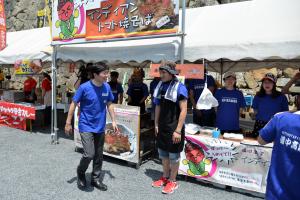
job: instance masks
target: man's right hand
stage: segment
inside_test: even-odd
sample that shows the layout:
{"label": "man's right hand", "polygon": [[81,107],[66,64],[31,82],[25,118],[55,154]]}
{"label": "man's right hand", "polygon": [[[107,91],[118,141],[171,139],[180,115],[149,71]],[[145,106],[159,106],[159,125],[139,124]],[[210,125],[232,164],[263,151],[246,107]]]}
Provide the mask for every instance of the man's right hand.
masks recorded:
{"label": "man's right hand", "polygon": [[65,126],[65,134],[70,135],[72,134],[72,129],[73,131],[72,125],[67,123]]}

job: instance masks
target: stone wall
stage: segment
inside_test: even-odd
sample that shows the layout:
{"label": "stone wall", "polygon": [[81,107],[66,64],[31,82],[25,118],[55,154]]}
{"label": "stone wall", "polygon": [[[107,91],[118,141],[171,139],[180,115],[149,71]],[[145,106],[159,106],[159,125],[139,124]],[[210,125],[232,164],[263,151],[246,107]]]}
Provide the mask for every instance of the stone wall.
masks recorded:
{"label": "stone wall", "polygon": [[[7,19],[7,30],[10,31],[17,31],[35,28],[37,27],[37,11],[43,9],[45,6],[45,0],[5,0],[5,7]],[[218,2],[224,3],[228,3],[240,1],[246,1],[244,0],[218,0],[220,1],[214,0],[187,0],[186,2],[188,7],[198,7],[216,5],[220,3]],[[45,20],[46,24],[47,26],[48,24],[48,20]]]}

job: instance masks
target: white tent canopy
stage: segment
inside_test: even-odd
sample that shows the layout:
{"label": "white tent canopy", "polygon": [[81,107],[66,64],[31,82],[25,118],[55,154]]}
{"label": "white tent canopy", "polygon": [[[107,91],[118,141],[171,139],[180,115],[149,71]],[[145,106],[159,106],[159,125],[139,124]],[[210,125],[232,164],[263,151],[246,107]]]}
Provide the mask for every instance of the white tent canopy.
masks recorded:
{"label": "white tent canopy", "polygon": [[204,58],[209,61],[208,69],[224,73],[229,70],[234,71],[246,71],[251,69],[276,67],[279,68],[288,68],[286,67],[300,68],[300,14],[299,10],[300,6],[300,1],[296,0],[255,0],[250,1],[200,8],[190,9],[187,13],[186,21],[187,33],[185,51],[185,59],[191,62],[202,62],[198,59]]}
{"label": "white tent canopy", "polygon": [[[244,2],[227,4],[191,9],[187,9],[186,16],[185,59],[190,62],[199,62],[203,58],[208,59],[210,68],[216,71],[226,71],[230,69],[234,71],[244,71],[250,69],[265,67],[300,67],[300,11],[300,0],[255,0]],[[180,58],[180,38],[176,37],[170,38],[162,38],[138,40],[109,42],[89,44],[84,44],[68,45],[62,46],[57,49],[57,58],[66,61],[72,61],[83,60],[87,62],[94,62],[106,60],[110,63],[136,61],[140,63],[144,61],[150,61],[157,62],[163,59],[178,61]],[[0,63],[12,64],[18,59],[38,59],[51,60],[50,41],[50,31],[48,27],[44,28],[8,33],[8,44],[7,48],[0,52]]]}
{"label": "white tent canopy", "polygon": [[193,9],[188,10],[186,18],[186,29],[187,34],[185,52],[185,59],[192,61],[204,58],[210,61],[214,61],[223,58],[235,61],[247,58],[258,60],[273,59],[293,59],[300,58],[300,11],[299,13],[300,4],[300,0],[255,0],[243,2],[227,4]]}
{"label": "white tent canopy", "polygon": [[16,60],[25,59],[41,59],[44,61],[51,61],[51,55],[45,52],[49,49],[51,42],[50,29],[47,27],[43,28],[22,31],[14,32],[7,32],[7,46],[4,50],[0,51],[0,64],[14,64]]}

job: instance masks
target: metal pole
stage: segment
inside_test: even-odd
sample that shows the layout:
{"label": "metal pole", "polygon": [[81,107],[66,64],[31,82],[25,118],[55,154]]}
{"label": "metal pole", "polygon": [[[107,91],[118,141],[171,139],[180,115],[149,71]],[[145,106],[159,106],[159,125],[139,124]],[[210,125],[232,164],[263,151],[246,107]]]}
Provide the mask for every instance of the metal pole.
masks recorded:
{"label": "metal pole", "polygon": [[221,86],[223,86],[223,65],[224,63],[222,58],[220,59],[221,71]]}
{"label": "metal pole", "polygon": [[182,12],[181,21],[182,19],[181,24],[181,30],[182,28],[181,33],[182,31],[181,40],[181,64],[184,64],[184,55],[185,39],[185,22],[186,6],[186,0],[182,0]]}
{"label": "metal pole", "polygon": [[54,144],[58,144],[57,127],[57,111],[56,94],[57,76],[57,66],[56,62],[57,58],[57,46],[53,46],[52,65],[52,111],[51,120],[51,143]]}

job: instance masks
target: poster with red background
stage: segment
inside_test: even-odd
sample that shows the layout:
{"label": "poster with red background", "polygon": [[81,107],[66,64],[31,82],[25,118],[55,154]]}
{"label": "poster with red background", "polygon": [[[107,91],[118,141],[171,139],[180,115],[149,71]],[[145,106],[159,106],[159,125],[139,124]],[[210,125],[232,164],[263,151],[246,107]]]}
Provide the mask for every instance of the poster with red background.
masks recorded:
{"label": "poster with red background", "polygon": [[5,15],[4,0],[0,0],[0,51],[4,49],[6,46],[6,19]]}

